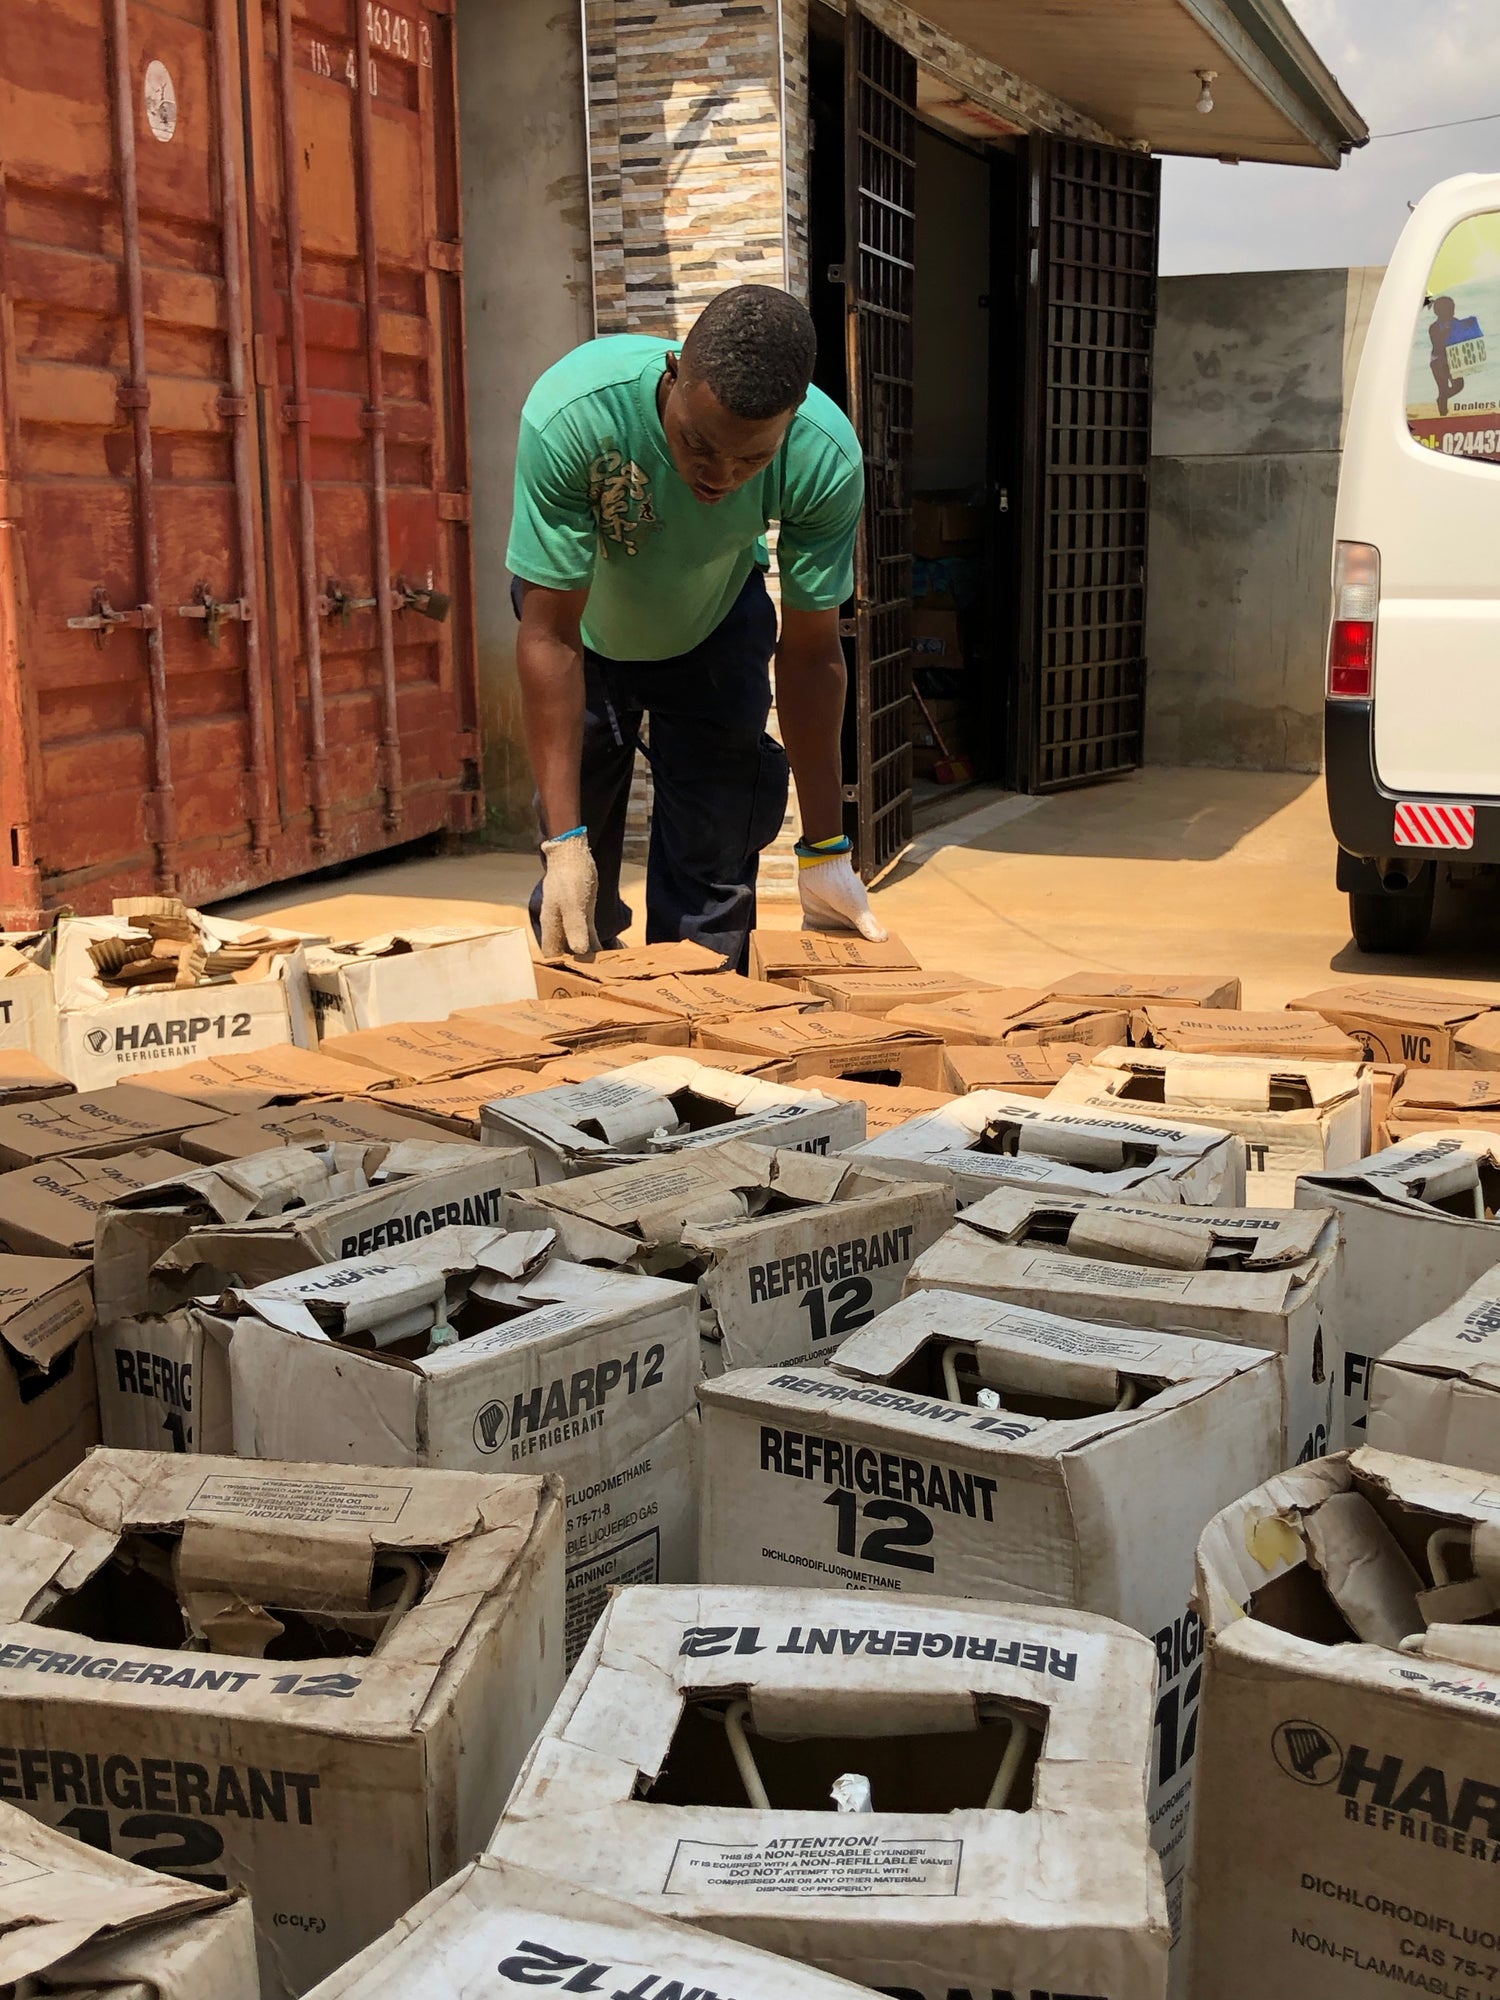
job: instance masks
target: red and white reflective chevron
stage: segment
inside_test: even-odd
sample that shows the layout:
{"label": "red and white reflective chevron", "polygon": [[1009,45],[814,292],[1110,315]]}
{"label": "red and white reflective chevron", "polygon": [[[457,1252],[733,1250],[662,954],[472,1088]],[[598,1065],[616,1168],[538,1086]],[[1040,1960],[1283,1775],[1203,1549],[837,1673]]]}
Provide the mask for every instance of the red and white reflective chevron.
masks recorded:
{"label": "red and white reflective chevron", "polygon": [[1396,805],[1394,819],[1394,838],[1396,846],[1430,849],[1471,849],[1474,843],[1475,827],[1475,806],[1434,802],[1402,801]]}

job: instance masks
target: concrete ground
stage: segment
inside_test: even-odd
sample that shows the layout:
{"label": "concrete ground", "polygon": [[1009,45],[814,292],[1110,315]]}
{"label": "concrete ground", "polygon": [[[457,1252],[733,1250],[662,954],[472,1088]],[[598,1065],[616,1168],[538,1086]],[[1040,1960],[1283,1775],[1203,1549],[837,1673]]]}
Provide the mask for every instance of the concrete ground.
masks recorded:
{"label": "concrete ground", "polygon": [[[1162,767],[1099,786],[1039,800],[977,794],[964,817],[923,835],[875,891],[875,908],[923,964],[1020,987],[1074,971],[1240,974],[1247,1007],[1280,1007],[1295,996],[1338,981],[1376,975],[1456,982],[1500,999],[1500,902],[1486,891],[1447,892],[1440,905],[1431,949],[1421,960],[1365,959],[1349,941],[1344,898],[1334,889],[1334,848],[1318,777]],[[341,938],[366,935],[400,926],[474,919],[519,923],[536,868],[531,856],[481,850],[453,857],[416,856],[291,883],[224,905],[224,914],[278,918]],[[801,919],[795,902],[762,904],[765,925],[794,928]],[[626,896],[643,915],[642,870],[627,870]]]}

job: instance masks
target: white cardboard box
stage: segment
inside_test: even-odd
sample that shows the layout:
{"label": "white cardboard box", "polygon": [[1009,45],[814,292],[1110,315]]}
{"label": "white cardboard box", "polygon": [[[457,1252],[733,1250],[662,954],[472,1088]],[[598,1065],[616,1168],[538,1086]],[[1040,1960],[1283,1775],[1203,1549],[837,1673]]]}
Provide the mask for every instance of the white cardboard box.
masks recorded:
{"label": "white cardboard box", "polygon": [[[1156,1670],[1149,1642],[1117,1625],[1079,1613],[853,1592],[709,1587],[624,1591],[615,1597],[529,1758],[490,1851],[590,1887],[605,1856],[613,1892],[639,1906],[918,2000],[959,1992],[1101,1996],[1103,2000],[1161,2000],[1169,1935],[1159,1869],[1150,1850],[1143,1802]],[[829,1792],[844,1773],[870,1780],[873,1811],[835,1814]],[[730,1742],[736,1728],[767,1803],[753,1805]]]}
{"label": "white cardboard box", "polygon": [[1328,1216],[1293,1210],[1255,1212],[1173,1209],[1075,1196],[1055,1196],[1018,1188],[997,1190],[971,1207],[913,1268],[907,1290],[941,1288],[1001,1299],[1036,1309],[1061,1311],[1093,1322],[1197,1335],[1282,1355],[1287,1376],[1283,1464],[1320,1457],[1328,1448],[1334,1362],[1331,1330],[1339,1248],[1338,1225]]}
{"label": "white cardboard box", "polygon": [[298,1995],[389,1926],[484,1842],[521,1760],[562,1683],[562,1504],[555,1480],[235,1461],[99,1450],[0,1537],[0,1790],[47,1824],[77,1832],[122,1857],[245,1885],[253,1897],[264,2000]]}
{"label": "white cardboard box", "polygon": [[1331,1449],[1364,1442],[1371,1367],[1399,1340],[1438,1315],[1500,1261],[1500,1223],[1492,1219],[1500,1199],[1500,1155],[1480,1134],[1432,1133],[1395,1146],[1343,1170],[1299,1179],[1296,1206],[1329,1210],[1338,1217],[1343,1244],[1328,1323],[1332,1336],[1330,1365],[1334,1373]]}
{"label": "white cardboard box", "polygon": [[[699,1374],[696,1294],[685,1284],[578,1265],[554,1254],[554,1232],[450,1229],[395,1251],[329,1265],[253,1289],[230,1291],[210,1316],[210,1334],[229,1346],[234,1450],[248,1458],[318,1458],[349,1465],[431,1466],[449,1470],[555,1472],[564,1483],[567,1503],[567,1661],[577,1657],[611,1589],[624,1582],[689,1582],[696,1566],[695,1387]],[[433,1350],[430,1335],[440,1312],[462,1338]]]}
{"label": "white cardboard box", "polygon": [[[1202,1632],[1190,1603],[1197,1540],[1211,1517],[1281,1465],[1283,1373],[1281,1357],[1220,1342],[1150,1331],[1122,1331],[951,1293],[917,1292],[850,1339],[826,1368],[743,1370],[703,1384],[702,1577],[707,1584],[828,1583],[1087,1610],[1120,1620],[1151,1638],[1157,1658],[1155,1729],[1148,1806],[1175,1930],[1184,1890]],[[992,1410],[975,1401],[985,1390],[996,1399]]]}
{"label": "white cardboard box", "polygon": [[1022,1185],[1068,1192],[1091,1192],[1167,1204],[1239,1204],[1244,1198],[1243,1148],[1226,1132],[1139,1115],[1085,1111],[995,1090],[975,1090],[942,1109],[925,1114],[851,1149],[853,1157],[895,1174],[946,1179],[954,1186],[960,1207],[1003,1185]]}
{"label": "white cardboard box", "polygon": [[934,1182],[905,1182],[848,1161],[731,1140],[658,1163],[646,1162],[545,1187],[512,1203],[512,1215],[557,1228],[566,1255],[675,1277],[697,1285],[705,1367],[709,1370],[823,1359],[856,1329],[897,1301],[913,1260],[952,1222],[952,1192]]}
{"label": "white cardboard box", "polygon": [[1394,1344],[1371,1368],[1367,1442],[1372,1448],[1500,1476],[1500,1304],[1500,1282],[1493,1271],[1482,1278],[1443,1313]]}
{"label": "white cardboard box", "polygon": [[46,933],[0,934],[0,1050],[26,1050],[53,1067],[61,1066],[57,1005],[51,975],[45,963],[48,939]]}
{"label": "white cardboard box", "polygon": [[309,948],[308,978],[320,1036],[324,1039],[359,1030],[409,1022],[435,1022],[464,1007],[535,998],[536,984],[527,937],[521,928],[455,924],[418,927],[358,940]]}
{"label": "white cardboard box", "polygon": [[481,1113],[481,1134],[485,1145],[527,1146],[534,1158],[541,1184],[642,1159],[659,1159],[719,1144],[729,1137],[824,1154],[852,1147],[865,1135],[863,1104],[832,1099],[809,1089],[710,1067],[684,1056],[666,1055],[580,1083],[495,1101]]}
{"label": "white cardboard box", "polygon": [[483,1856],[415,1907],[403,1922],[320,1985],[306,2000],[491,2000],[529,2000],[538,1985],[565,1989],[570,1975],[576,1989],[626,1995],[628,2000],[718,1999],[721,1990],[744,2000],[868,2000],[867,1990],[791,1960],[716,1936],[491,1856]]}
{"label": "white cardboard box", "polygon": [[1371,1077],[1360,1064],[1117,1047],[1101,1051],[1088,1066],[1076,1068],[1060,1080],[1048,1102],[1107,1110],[1125,1108],[1231,1131],[1244,1142],[1246,1198],[1251,1205],[1289,1206],[1299,1174],[1346,1166],[1368,1154],[1371,1128]]}
{"label": "white cardboard box", "polygon": [[1430,1597],[1429,1537],[1437,1533],[1461,1569],[1472,1552],[1487,1562],[1500,1510],[1500,1482],[1363,1449],[1282,1475],[1234,1504],[1213,1522],[1200,1545],[1198,1599],[1207,1632],[1190,1907],[1195,2000],[1380,2000],[1398,1989],[1476,2000],[1495,1991],[1496,1862],[1500,1852],[1500,1655],[1493,1626],[1436,1622],[1424,1629],[1423,1599]]}
{"label": "white cardboard box", "polygon": [[261,2000],[249,1899],[149,1871],[71,1833],[59,1833],[9,1804],[0,1806],[0,1984],[8,1994],[65,1994],[91,2000]]}

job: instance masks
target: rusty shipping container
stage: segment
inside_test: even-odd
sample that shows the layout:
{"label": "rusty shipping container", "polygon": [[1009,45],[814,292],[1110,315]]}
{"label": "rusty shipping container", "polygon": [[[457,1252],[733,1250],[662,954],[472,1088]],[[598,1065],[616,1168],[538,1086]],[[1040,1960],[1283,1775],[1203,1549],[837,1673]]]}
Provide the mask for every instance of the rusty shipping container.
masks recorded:
{"label": "rusty shipping container", "polygon": [[111,896],[171,888],[200,903],[478,818],[479,798],[452,0],[0,0],[0,919],[15,928],[59,907],[106,909]]}

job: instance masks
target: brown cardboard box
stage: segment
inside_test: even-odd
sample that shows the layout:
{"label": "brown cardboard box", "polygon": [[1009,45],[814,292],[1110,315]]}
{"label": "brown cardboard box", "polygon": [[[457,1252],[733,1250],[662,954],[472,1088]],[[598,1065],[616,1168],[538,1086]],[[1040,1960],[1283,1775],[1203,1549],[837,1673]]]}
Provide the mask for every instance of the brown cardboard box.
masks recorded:
{"label": "brown cardboard box", "polygon": [[[429,1140],[435,1135],[417,1117],[404,1113],[382,1096],[319,1100],[225,1118],[185,1135],[181,1148],[184,1157],[205,1165],[234,1160],[286,1146],[313,1148],[330,1144],[389,1145],[405,1140]],[[360,1073],[353,1065],[342,1065],[352,1077]]]}
{"label": "brown cardboard box", "polygon": [[1167,974],[1115,975],[1108,973],[1078,972],[1053,982],[1047,990],[1050,995],[1066,999],[1087,998],[1100,1003],[1122,1003],[1131,1008],[1152,1004],[1164,1004],[1196,1009],[1217,1008],[1239,1009],[1241,1001],[1241,983],[1238,976],[1182,976]]}
{"label": "brown cardboard box", "polygon": [[1291,1008],[1315,1012],[1359,1042],[1367,1060],[1419,1067],[1450,1068],[1455,1064],[1457,1038],[1481,1015],[1494,1008],[1490,998],[1439,987],[1406,987],[1363,981],[1322,989],[1288,1003]]}
{"label": "brown cardboard box", "polygon": [[1473,1018],[1455,1034],[1453,1044],[1453,1068],[1461,1070],[1500,1071],[1500,1011],[1490,1011]]}
{"label": "brown cardboard box", "polygon": [[1088,1049],[1077,1043],[1054,1042],[1043,1045],[957,1045],[950,1043],[945,1047],[943,1087],[957,1094],[993,1089],[1019,1096],[1046,1098],[1071,1067],[1088,1060]]}
{"label": "brown cardboard box", "polygon": [[1242,1054],[1260,1056],[1283,1056],[1297,1060],[1360,1062],[1363,1053],[1360,1044],[1324,1020],[1322,1016],[1311,1012],[1249,1013],[1222,1007],[1195,1009],[1156,1003],[1135,1011],[1131,1026],[1131,1041],[1140,1047],[1196,1054]]}
{"label": "brown cardboard box", "polygon": [[253,1897],[264,2000],[290,2000],[375,1937],[484,1843],[524,1754],[562,1685],[562,1502],[556,1480],[104,1451],[97,1451],[0,1537],[0,1776],[38,1820],[73,1829],[81,1797],[91,1838],[123,1855],[154,1855],[244,1885]]}
{"label": "brown cardboard box", "polygon": [[793,1078],[800,1081],[815,1074],[860,1077],[898,1087],[936,1090],[942,1075],[942,1041],[937,1035],[903,1023],[895,1016],[866,1018],[853,1013],[805,1012],[790,1009],[698,1024],[694,1040],[706,1049],[720,1048],[788,1060]]}
{"label": "brown cardboard box", "polygon": [[782,1010],[793,1004],[807,1010],[822,1008],[823,1002],[812,995],[789,994],[788,988],[727,972],[678,974],[656,979],[639,979],[620,989],[606,989],[612,998],[616,994],[645,1009],[695,1024],[705,1021],[720,1020],[755,1011]]}
{"label": "brown cardboard box", "polygon": [[99,1419],[90,1334],[95,1319],[89,1263],[58,1258],[0,1255],[0,1513],[14,1513],[29,1505],[76,1464],[99,1438]]}
{"label": "brown cardboard box", "polygon": [[917,960],[895,936],[876,944],[852,934],[806,931],[760,929],[751,933],[749,949],[749,976],[800,987],[808,977],[838,972],[918,970]]}
{"label": "brown cardboard box", "polygon": [[51,1161],[0,1175],[0,1249],[21,1255],[51,1258],[92,1259],[97,1215],[121,1194],[152,1184],[183,1170],[182,1157],[146,1147],[104,1159],[84,1158]]}
{"label": "brown cardboard box", "polygon": [[[596,994],[489,1006],[466,1010],[454,1017],[452,1025],[461,1028],[467,1024],[545,1040],[552,1058],[562,1053],[642,1041],[666,1047],[686,1047],[689,1033],[687,1021],[639,1006],[624,993],[609,989]],[[495,1060],[510,1062],[503,1054]]]}
{"label": "brown cardboard box", "polygon": [[421,1121],[475,1142],[480,1138],[480,1113],[485,1102],[551,1086],[561,1065],[549,1063],[534,1072],[501,1067],[422,1084],[397,1085],[376,1094],[372,1102],[381,1107],[389,1106],[404,1126]]}
{"label": "brown cardboard box", "polygon": [[214,1057],[157,1071],[132,1072],[124,1081],[208,1106],[226,1116],[323,1098],[341,1098],[395,1079],[375,1069],[337,1062],[322,1053],[287,1045],[241,1056]]}
{"label": "brown cardboard box", "polygon": [[892,969],[887,971],[841,972],[808,975],[804,986],[809,995],[825,1002],[832,1011],[857,1013],[868,1018],[887,1015],[896,1007],[918,1003],[940,1003],[985,990],[993,990],[990,983],[961,972]]}
{"label": "brown cardboard box", "polygon": [[1484,1128],[1500,1150],[1500,1072],[1469,1069],[1441,1070],[1420,1069],[1408,1071],[1393,1092],[1387,1116],[1387,1127],[1391,1143],[1428,1131]]}
{"label": "brown cardboard box", "polygon": [[982,507],[961,500],[936,495],[914,497],[912,518],[913,552],[919,557],[936,560],[955,555],[977,553],[982,545],[984,530],[984,512]]}
{"label": "brown cardboard box", "polygon": [[0,1168],[11,1169],[64,1158],[104,1157],[144,1147],[171,1145],[193,1128],[214,1123],[222,1114],[211,1108],[134,1085],[120,1084],[89,1092],[0,1108]]}
{"label": "brown cardboard box", "polygon": [[75,1086],[57,1070],[27,1049],[0,1047],[0,1107],[69,1095],[74,1092]]}
{"label": "brown cardboard box", "polygon": [[1407,1075],[1405,1064],[1391,1064],[1376,1062],[1369,1065],[1372,1084],[1372,1131],[1371,1150],[1372,1154],[1383,1150],[1392,1143],[1389,1131],[1389,1118],[1396,1091],[1401,1087]]}
{"label": "brown cardboard box", "polygon": [[[673,1051],[648,1043],[623,1043],[579,1051],[544,1065],[538,1074],[545,1082],[582,1082],[640,1062],[653,1061]],[[691,1061],[702,1066],[775,1081],[786,1080],[791,1067],[786,1061],[733,1052],[692,1049]]]}
{"label": "brown cardboard box", "polygon": [[621,997],[629,997],[628,990],[636,981],[687,975],[710,975],[726,971],[724,956],[692,941],[682,940],[602,951],[586,959],[566,955],[539,959],[534,968],[538,997],[600,997],[605,989],[622,990]]}
{"label": "brown cardboard box", "polygon": [[1121,1009],[1084,1002],[1055,1001],[1035,989],[995,989],[970,992],[945,1002],[906,1004],[891,1010],[890,1020],[961,1045],[992,1044],[1014,1046],[1072,1044],[1084,1049],[1102,1049],[1122,1040],[1128,1032],[1129,1014]]}
{"label": "brown cardboard box", "polygon": [[[684,1914],[700,1927],[920,2000],[954,1994],[1108,1995],[1110,2000],[1162,2000],[1169,1935],[1160,1870],[1150,1850],[1143,1781],[1152,1746],[1158,1663],[1147,1639],[1088,1613],[833,1588],[701,1587],[619,1592],[531,1755],[490,1845],[492,1852],[592,1888],[605,1855],[613,1891],[652,1914]],[[843,1773],[867,1779],[873,1810],[844,1818],[828,1808]],[[1011,1808],[984,1809],[996,1789]],[[753,1772],[761,1801],[746,1803]]]}
{"label": "brown cardboard box", "polygon": [[1471,1287],[1445,1312],[1396,1343],[1371,1368],[1367,1439],[1369,1447],[1500,1477],[1500,1364],[1500,1285],[1492,1272]]}
{"label": "brown cardboard box", "polygon": [[[505,1011],[485,1007],[468,1016],[437,1022],[420,1022],[360,1030],[336,1036],[323,1045],[326,1056],[341,1063],[377,1072],[376,1082],[428,1082],[497,1066],[533,1068],[563,1052],[561,1047],[525,1027],[491,1023],[475,1017]],[[534,1003],[512,1003],[524,1007]]]}
{"label": "brown cardboard box", "polygon": [[1500,1831],[1493,1774],[1500,1763],[1500,1656],[1493,1627],[1457,1622],[1466,1613],[1445,1610],[1434,1564],[1490,1576],[1500,1484],[1481,1475],[1366,1449],[1294,1469],[1233,1504],[1209,1526],[1199,1549],[1197,1599],[1208,1637],[1200,1718],[1191,1927],[1194,2000],[1257,2000],[1318,1994],[1320,2000],[1378,2000],[1403,1987],[1477,1999],[1494,1991],[1495,1857]]}
{"label": "brown cardboard box", "polygon": [[808,1086],[830,1096],[861,1102],[866,1106],[866,1137],[875,1136],[921,1113],[948,1104],[956,1092],[888,1085],[863,1079],[814,1075],[804,1079]]}
{"label": "brown cardboard box", "polygon": [[0,1853],[4,1862],[4,1936],[0,1948],[0,1979],[8,1993],[71,1995],[77,2000],[244,2000],[261,2000],[250,1901],[141,1867],[73,1835],[57,1832],[10,1804],[0,1806]]}

